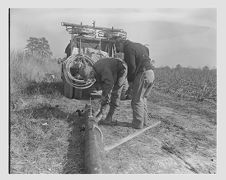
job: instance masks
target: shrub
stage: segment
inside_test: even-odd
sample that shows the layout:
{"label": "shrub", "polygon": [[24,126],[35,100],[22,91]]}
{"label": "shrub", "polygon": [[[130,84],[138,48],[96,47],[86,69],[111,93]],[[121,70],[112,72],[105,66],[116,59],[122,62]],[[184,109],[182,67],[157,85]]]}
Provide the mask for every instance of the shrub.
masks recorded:
{"label": "shrub", "polygon": [[20,92],[24,89],[25,89],[32,83],[40,83],[46,80],[49,75],[49,74],[53,74],[55,78],[56,82],[60,80],[60,65],[58,65],[56,60],[54,59],[50,59],[47,61],[42,61],[41,57],[33,55],[34,56],[26,56],[24,52],[20,51],[11,51],[10,54],[10,93]]}

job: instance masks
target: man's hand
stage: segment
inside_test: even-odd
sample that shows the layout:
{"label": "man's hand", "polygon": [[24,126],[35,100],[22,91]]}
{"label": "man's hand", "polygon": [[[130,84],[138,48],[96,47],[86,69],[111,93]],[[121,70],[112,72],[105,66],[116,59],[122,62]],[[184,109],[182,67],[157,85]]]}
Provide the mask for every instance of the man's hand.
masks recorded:
{"label": "man's hand", "polygon": [[96,122],[98,122],[102,119],[103,115],[102,113],[98,113],[96,117]]}
{"label": "man's hand", "polygon": [[101,107],[96,111],[98,112],[93,115],[97,118],[96,119],[97,122],[101,120],[102,118],[102,117],[106,115],[107,107],[109,105],[101,105]]}
{"label": "man's hand", "polygon": [[102,108],[99,108],[95,114],[94,115],[96,119],[96,122],[98,122],[102,119],[103,115],[103,111]]}

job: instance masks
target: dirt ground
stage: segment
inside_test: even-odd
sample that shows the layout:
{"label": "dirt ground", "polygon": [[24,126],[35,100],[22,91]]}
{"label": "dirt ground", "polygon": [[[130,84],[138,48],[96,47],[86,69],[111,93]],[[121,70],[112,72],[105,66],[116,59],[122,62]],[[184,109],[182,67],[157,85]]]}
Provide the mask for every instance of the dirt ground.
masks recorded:
{"label": "dirt ground", "polygon": [[[130,173],[141,174],[145,173],[152,174],[172,174],[202,173],[206,174],[211,173],[216,173],[216,106],[207,102],[199,103],[177,99],[154,91],[148,100],[149,114],[151,117],[148,125],[150,125],[161,120],[161,124],[147,131],[143,134],[114,149],[107,153],[107,159],[111,168],[113,173],[121,174],[126,173]],[[105,143],[106,145],[114,143],[115,141],[137,131],[128,127],[124,127],[120,126],[100,126],[105,136]],[[120,109],[115,116],[116,120],[122,122],[132,122],[132,112],[130,106],[130,101],[123,101]]]}
{"label": "dirt ground", "polygon": [[[149,130],[137,137],[125,143],[110,151],[106,155],[106,160],[110,167],[111,171],[115,174],[134,173],[139,174],[146,173],[150,174],[177,173],[216,173],[216,106],[208,102],[197,103],[193,101],[186,101],[153,91],[148,101],[148,107],[151,118],[148,124],[150,125],[161,120],[161,124]],[[62,96],[49,96],[40,94],[21,98],[22,102],[11,110],[11,118],[10,163],[11,173],[42,173],[53,174],[66,173],[75,174],[84,173],[83,155],[84,151],[83,146],[83,132],[82,119],[76,111],[78,109],[82,110],[89,101],[85,100],[68,99]],[[115,126],[99,125],[104,135],[104,144],[109,145],[137,130],[127,126],[132,120],[132,112],[129,100],[121,102],[120,108],[115,114],[114,119],[120,122],[124,122]],[[93,106],[95,110],[98,100],[93,100]]]}

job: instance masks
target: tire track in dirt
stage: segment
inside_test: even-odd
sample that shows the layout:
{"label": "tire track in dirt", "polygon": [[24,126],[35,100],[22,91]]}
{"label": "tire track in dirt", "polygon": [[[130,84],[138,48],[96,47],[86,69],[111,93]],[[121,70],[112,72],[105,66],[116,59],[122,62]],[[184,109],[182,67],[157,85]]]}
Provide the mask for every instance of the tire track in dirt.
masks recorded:
{"label": "tire track in dirt", "polygon": [[194,169],[196,168],[194,167],[183,158],[183,154],[175,148],[173,148],[173,146],[169,144],[165,143],[164,143],[161,148],[161,150],[165,151],[168,154],[177,162],[180,164],[182,164],[182,166],[184,166],[191,171],[195,173],[199,173],[198,170]]}
{"label": "tire track in dirt", "polygon": [[177,107],[167,105],[166,108],[164,105],[168,103],[165,101],[163,106],[161,102],[156,104],[150,104],[151,108],[149,109],[154,109],[151,114],[152,118],[161,120],[162,122],[161,126],[155,131],[155,137],[159,139],[162,143],[161,149],[168,154],[179,163],[183,165],[190,170],[195,173],[216,173],[216,163],[215,165],[216,157],[216,128],[213,123],[209,122],[206,117],[206,116],[201,113],[201,115],[198,115],[192,116],[192,112],[188,112],[182,111]]}
{"label": "tire track in dirt", "polygon": [[[148,110],[149,108],[151,118],[149,124],[153,123],[160,120],[161,122],[160,126],[152,129],[109,152],[108,156],[108,160],[112,166],[113,172],[118,173],[162,173],[160,174],[168,173],[172,174],[173,173],[216,173],[216,127],[214,122],[215,112],[210,105],[175,100],[171,97],[159,97],[159,96],[154,99],[154,104],[150,99],[148,103]],[[135,130],[129,127],[111,126],[101,126],[102,129],[105,136],[105,143],[109,145],[118,140],[134,132]],[[115,114],[114,118],[121,122],[131,123],[132,119],[132,112],[130,104],[130,101],[122,101],[119,109]],[[207,114],[205,109],[207,106]]]}

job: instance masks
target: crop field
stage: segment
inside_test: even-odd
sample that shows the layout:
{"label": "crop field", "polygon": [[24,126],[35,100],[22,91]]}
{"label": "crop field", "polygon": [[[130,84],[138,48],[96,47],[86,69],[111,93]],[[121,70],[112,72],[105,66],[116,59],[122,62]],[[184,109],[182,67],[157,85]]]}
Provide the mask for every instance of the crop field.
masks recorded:
{"label": "crop field", "polygon": [[158,68],[155,73],[156,73],[156,84],[155,84],[158,90],[164,92],[168,93],[173,94],[179,97],[189,98],[197,101],[210,100],[216,102],[216,72],[217,74],[216,69],[209,70],[208,67],[201,69],[186,68],[180,67],[171,69],[167,67],[163,67],[165,68]]}
{"label": "crop field", "polygon": [[[118,174],[191,174],[195,173],[216,174],[216,132],[217,128],[216,111],[216,70],[206,68],[200,69],[177,67],[175,68],[164,67],[155,69],[156,78],[153,90],[148,98],[148,107],[150,118],[149,125],[160,120],[160,125],[129,141],[107,153],[105,158],[113,174]],[[57,59],[42,59],[37,56],[26,56],[21,52],[11,51],[10,56],[10,116],[9,120],[10,130],[10,149],[9,153],[10,163],[10,173],[15,174],[80,174],[84,173],[84,148],[83,150],[84,142],[82,131],[82,118],[75,111],[82,108],[90,101],[86,100],[68,99],[62,95],[63,90],[63,86],[61,78],[61,65],[57,64]],[[136,131],[137,130],[119,124],[115,126],[99,125],[104,135],[104,145],[108,145]],[[118,121],[127,124],[132,122],[132,112],[130,104],[130,100],[121,101],[120,107],[117,111],[114,117]],[[98,106],[99,99],[94,99],[93,104],[94,111]]]}

